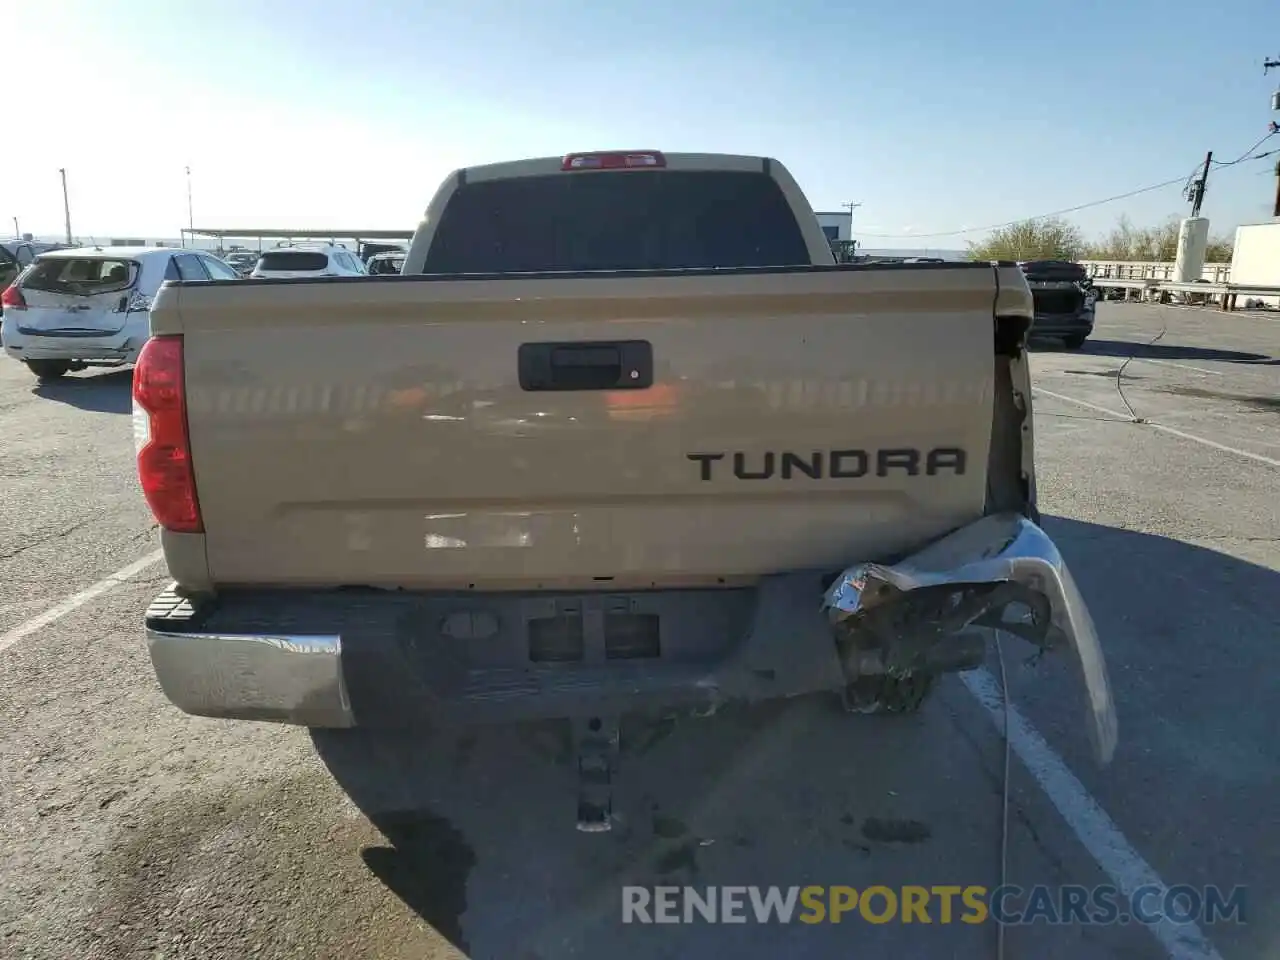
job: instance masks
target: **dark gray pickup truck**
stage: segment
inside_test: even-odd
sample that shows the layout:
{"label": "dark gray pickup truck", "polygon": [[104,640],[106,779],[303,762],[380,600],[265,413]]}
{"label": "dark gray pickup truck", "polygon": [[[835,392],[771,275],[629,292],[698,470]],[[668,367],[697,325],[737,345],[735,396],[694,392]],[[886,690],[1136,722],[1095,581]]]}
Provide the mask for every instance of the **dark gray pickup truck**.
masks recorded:
{"label": "dark gray pickup truck", "polygon": [[1031,336],[1060,338],[1069,349],[1079,349],[1092,333],[1095,320],[1095,296],[1089,278],[1081,265],[1070,261],[1048,260],[1019,262],[1032,292],[1034,307],[1034,319]]}

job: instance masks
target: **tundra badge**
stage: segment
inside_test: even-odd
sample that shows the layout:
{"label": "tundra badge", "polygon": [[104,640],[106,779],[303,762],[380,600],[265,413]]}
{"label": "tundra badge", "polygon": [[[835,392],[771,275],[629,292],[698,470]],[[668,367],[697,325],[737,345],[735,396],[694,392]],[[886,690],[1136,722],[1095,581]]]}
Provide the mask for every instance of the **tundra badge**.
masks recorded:
{"label": "tundra badge", "polygon": [[897,448],[874,450],[850,449],[797,453],[789,451],[750,454],[745,452],[689,453],[686,458],[700,465],[701,481],[712,481],[714,463],[731,457],[733,475],[739,480],[764,480],[776,477],[787,480],[803,477],[810,479],[856,479],[872,474],[883,478],[898,473],[908,476],[948,474],[959,476],[966,472],[966,452],[959,448],[934,448],[926,450]]}

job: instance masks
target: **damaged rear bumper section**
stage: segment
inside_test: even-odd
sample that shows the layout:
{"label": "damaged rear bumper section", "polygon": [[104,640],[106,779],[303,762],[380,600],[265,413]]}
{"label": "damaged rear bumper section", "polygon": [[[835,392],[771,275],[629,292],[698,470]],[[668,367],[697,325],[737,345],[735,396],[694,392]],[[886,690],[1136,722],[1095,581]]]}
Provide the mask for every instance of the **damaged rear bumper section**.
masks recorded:
{"label": "damaged rear bumper section", "polygon": [[1095,318],[1093,312],[1082,312],[1078,314],[1036,314],[1031,330],[1031,337],[1087,336],[1092,334],[1095,324]]}
{"label": "damaged rear bumper section", "polygon": [[583,721],[632,713],[710,712],[722,704],[842,690],[857,676],[919,669],[939,671],[973,668],[986,647],[972,641],[1000,629],[1045,648],[1071,648],[1081,669],[1089,730],[1102,762],[1109,760],[1116,741],[1116,723],[1103,656],[1088,610],[1055,545],[1039,527],[1020,515],[992,515],[958,530],[896,564],[855,564],[833,579],[828,571],[772,575],[752,589],[648,591],[630,594],[413,594],[385,591],[236,591],[197,606],[170,588],[147,611],[146,630],[154,670],[166,696],[187,714],[331,727],[515,721],[556,718]]}
{"label": "damaged rear bumper section", "polygon": [[14,359],[21,361],[36,360],[77,360],[108,364],[134,363],[147,336],[126,331],[108,332],[89,331],[51,332],[19,328],[15,326],[7,331],[4,341],[4,352]]}

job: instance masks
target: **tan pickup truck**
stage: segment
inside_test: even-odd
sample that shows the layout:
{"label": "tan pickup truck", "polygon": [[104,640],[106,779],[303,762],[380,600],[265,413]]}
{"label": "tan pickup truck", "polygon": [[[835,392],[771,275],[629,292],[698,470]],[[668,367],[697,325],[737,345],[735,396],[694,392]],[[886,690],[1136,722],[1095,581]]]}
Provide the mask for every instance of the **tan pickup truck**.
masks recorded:
{"label": "tan pickup truck", "polygon": [[996,628],[1041,647],[1074,649],[1083,672],[1089,729],[1105,759],[1115,743],[1115,722],[1102,655],[1087,610],[1056,548],[1037,524],[1027,341],[1032,295],[1014,263],[837,264],[803,194],[781,163],[767,158],[635,151],[585,154],[468,168],[450,176],[430,204],[398,277],[167,283],[157,297],[133,384],[139,472],[174,581],[145,615],[151,658],[165,695],[189,714],[332,727],[389,727],[562,718],[578,733],[580,829],[607,829],[620,717],[704,713],[720,705],[831,691],[857,712],[915,710],[939,674],[979,666]]}

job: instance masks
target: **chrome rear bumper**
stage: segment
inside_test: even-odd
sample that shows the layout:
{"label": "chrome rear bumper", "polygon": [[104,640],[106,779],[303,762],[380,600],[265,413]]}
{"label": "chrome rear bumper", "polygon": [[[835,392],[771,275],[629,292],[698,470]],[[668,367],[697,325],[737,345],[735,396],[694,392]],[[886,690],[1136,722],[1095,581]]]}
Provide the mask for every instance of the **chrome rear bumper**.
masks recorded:
{"label": "chrome rear bumper", "polygon": [[350,727],[354,722],[343,678],[341,637],[337,636],[284,636],[165,631],[148,627],[147,636],[152,664],[166,697],[186,713],[204,716],[289,723],[317,727]]}
{"label": "chrome rear bumper", "polygon": [[[254,616],[224,617],[216,630],[171,589],[154,602],[147,616],[147,638],[156,675],[166,696],[182,710],[195,715],[301,724],[316,727],[350,727],[371,717],[453,714],[456,718],[513,720],[682,707],[709,709],[729,700],[761,700],[843,688],[849,678],[833,637],[870,612],[912,603],[949,585],[968,589],[978,606],[953,606],[941,615],[911,620],[912,626],[941,633],[990,629],[990,605],[1024,597],[1048,619],[1041,626],[1046,646],[1071,646],[1083,674],[1090,735],[1103,762],[1110,760],[1118,733],[1104,659],[1090,614],[1057,548],[1039,527],[1021,515],[997,515],[964,526],[897,564],[860,563],[847,568],[823,594],[824,579],[815,571],[777,575],[761,584],[742,635],[728,638],[721,654],[712,660],[669,661],[665,647],[657,660],[489,665],[467,664],[465,645],[427,636],[452,599],[395,596],[351,601],[335,615],[331,593],[316,614],[302,618],[281,611],[292,599],[255,598]],[[524,600],[507,596],[494,619],[519,620],[507,612]],[[324,628],[311,633],[295,629],[301,619]],[[475,606],[487,602],[472,593],[458,602]],[[660,607],[667,600],[657,591],[648,600]],[[278,622],[294,629],[263,629]],[[353,682],[361,696],[353,709]],[[342,639],[350,628],[349,650]]]}

